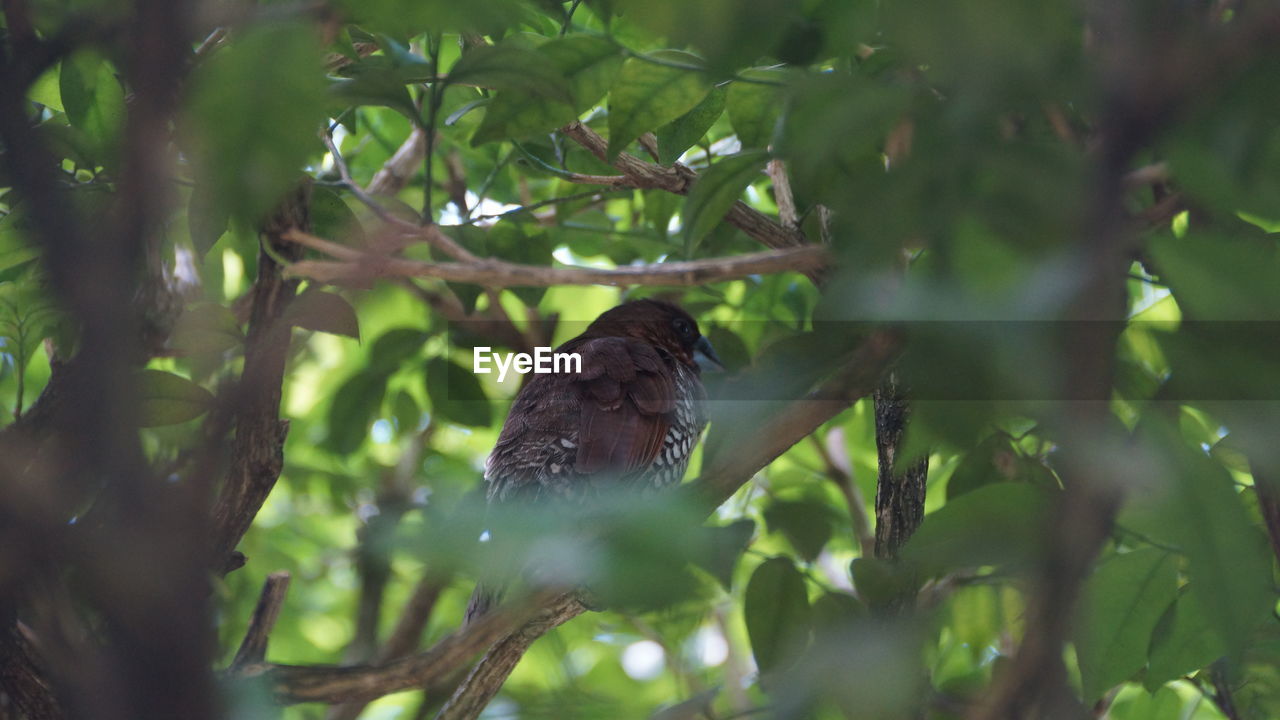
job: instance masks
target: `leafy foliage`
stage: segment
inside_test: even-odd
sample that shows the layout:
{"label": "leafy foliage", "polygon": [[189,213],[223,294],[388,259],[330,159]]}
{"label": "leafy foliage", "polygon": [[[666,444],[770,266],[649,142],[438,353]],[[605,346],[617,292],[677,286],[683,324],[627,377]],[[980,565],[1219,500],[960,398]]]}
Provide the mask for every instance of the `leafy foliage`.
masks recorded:
{"label": "leafy foliage", "polygon": [[[121,283],[137,292],[136,374],[138,431],[150,466],[181,484],[224,467],[191,460],[229,434],[219,414],[250,362],[252,289],[261,269],[278,265],[299,288],[280,320],[290,338],[280,415],[289,421],[281,478],[239,546],[249,563],[216,585],[217,665],[231,660],[266,573],[285,568],[296,577],[267,659],[301,665],[368,661],[427,578],[441,591],[421,637],[424,646],[456,628],[476,578],[499,569],[594,587],[609,605],[534,646],[502,692],[503,713],[534,717],[691,717],[709,707],[717,718],[767,711],[781,717],[957,717],[1014,673],[1044,576],[1072,563],[1062,539],[1102,528],[1080,562],[1064,674],[1082,707],[1101,702],[1117,720],[1280,716],[1280,624],[1274,614],[1279,470],[1280,157],[1275,124],[1280,73],[1257,39],[1276,24],[1229,3],[1133,4],[1117,28],[1067,2],[543,0],[334,0],[321,21],[289,3],[262,3],[186,58],[172,122],[142,143],[130,125],[142,86],[109,4],[28,0],[34,33],[45,40],[84,26],[105,28],[40,68],[19,103],[58,183],[54,206],[93,236],[115,222],[136,231],[137,276],[62,278],[40,202],[5,135],[0,173],[0,433],[19,428],[55,371],[78,353],[82,319],[66,312],[75,283]],[[865,396],[775,459],[710,516],[673,501],[588,518],[523,507],[488,548],[475,540],[498,520],[478,508],[483,465],[521,380],[472,373],[473,348],[518,352],[567,340],[619,300],[656,295],[682,302],[718,349],[729,372],[711,377],[713,435],[689,472],[835,374],[873,326],[906,338],[898,369],[913,404],[900,461],[927,455],[930,478],[923,522],[895,557],[872,557],[859,523],[875,521],[879,464],[873,400]],[[724,218],[741,201],[770,226],[827,246],[832,262],[822,272],[757,274],[665,288],[450,282],[392,272],[392,259],[466,265],[415,230],[425,220],[474,256],[539,268],[708,262],[763,250],[759,231]],[[261,241],[259,228],[303,177],[310,183],[310,248]],[[130,195],[139,142],[162,158],[164,192],[143,202]],[[425,698],[403,692],[374,702],[365,717],[407,716]],[[1061,526],[1069,498],[1102,496],[1080,528]],[[68,526],[104,491],[96,486],[49,516]],[[1146,48],[1142,68],[1109,66],[1125,48]],[[574,122],[605,139],[594,149],[560,130]],[[613,163],[625,153],[654,173],[641,182]],[[154,224],[127,225],[131,211],[163,205]],[[3,56],[18,45],[19,23],[6,14]],[[331,282],[315,270],[341,261],[349,274]],[[784,169],[789,187],[763,171],[771,160]],[[300,706],[285,717],[320,717],[316,706]],[[1080,340],[1102,325],[1105,343]]]}

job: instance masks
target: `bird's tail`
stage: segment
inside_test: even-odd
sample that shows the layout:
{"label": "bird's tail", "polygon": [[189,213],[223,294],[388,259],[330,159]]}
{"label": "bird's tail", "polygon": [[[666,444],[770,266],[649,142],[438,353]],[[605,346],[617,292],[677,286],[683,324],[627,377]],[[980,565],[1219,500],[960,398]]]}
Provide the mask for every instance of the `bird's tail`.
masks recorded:
{"label": "bird's tail", "polygon": [[464,617],[464,626],[468,626],[497,606],[501,602],[505,589],[501,586],[479,582],[476,586],[469,600]]}

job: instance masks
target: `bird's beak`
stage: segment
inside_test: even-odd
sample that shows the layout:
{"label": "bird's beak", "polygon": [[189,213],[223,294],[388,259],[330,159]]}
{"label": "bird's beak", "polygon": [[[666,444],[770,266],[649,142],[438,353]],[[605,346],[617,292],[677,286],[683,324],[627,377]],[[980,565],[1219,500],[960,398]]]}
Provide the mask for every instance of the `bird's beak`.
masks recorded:
{"label": "bird's beak", "polygon": [[713,370],[723,371],[726,369],[721,361],[718,357],[712,345],[706,337],[700,337],[696,342],[694,346],[694,359],[701,370]]}

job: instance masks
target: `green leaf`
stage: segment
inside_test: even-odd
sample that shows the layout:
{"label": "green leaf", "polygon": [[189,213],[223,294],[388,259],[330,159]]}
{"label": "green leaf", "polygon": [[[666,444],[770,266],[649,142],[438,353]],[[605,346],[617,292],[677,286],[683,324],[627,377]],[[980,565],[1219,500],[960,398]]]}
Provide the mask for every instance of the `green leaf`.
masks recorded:
{"label": "green leaf", "polygon": [[[738,81],[732,82],[728,90],[727,106],[730,122],[743,148],[764,148],[770,144],[781,112],[783,101],[782,87],[776,85]],[[773,69],[750,69],[741,74],[745,77],[766,81],[781,82],[785,77],[784,71]]]}
{"label": "green leaf", "polygon": [[229,46],[196,68],[191,79],[186,130],[194,163],[214,196],[209,200],[252,228],[298,180],[309,152],[321,148],[316,131],[326,115],[326,84],[315,29],[301,23],[255,24]]}
{"label": "green leaf", "polygon": [[359,243],[364,241],[364,230],[357,216],[339,194],[328,188],[315,186],[312,191],[310,214],[314,232],[319,236],[336,240],[340,242],[349,242]]}
{"label": "green leaf", "polygon": [[[703,72],[661,65],[631,57],[623,65],[609,95],[609,139],[607,157],[611,162],[630,143],[644,133],[665,125],[689,111],[707,95],[711,87]],[[651,54],[657,59],[698,66],[701,62],[696,56],[673,50],[665,50]]]}
{"label": "green leaf", "polygon": [[487,106],[483,121],[471,140],[472,146],[495,140],[510,138],[518,139],[553,130],[573,120],[583,111],[589,108],[606,93],[623,61],[620,49],[606,39],[586,35],[552,40],[538,47],[534,52],[542,57],[540,62],[558,70],[569,84],[570,99],[545,95],[528,88],[516,87],[499,91]]}
{"label": "green leaf", "polygon": [[203,258],[208,252],[227,231],[230,218],[230,214],[226,206],[215,203],[215,191],[202,185],[197,185],[192,191],[189,201],[187,214],[188,228],[193,247],[198,255]]}
{"label": "green leaf", "polygon": [[548,57],[552,65],[569,80],[574,110],[578,114],[592,107],[609,91],[623,63],[621,49],[614,43],[604,38],[582,35],[551,40],[538,47],[537,52]]}
{"label": "green leaf", "polygon": [[395,328],[385,332],[374,341],[370,350],[369,367],[371,371],[382,374],[389,374],[399,369],[405,361],[418,356],[422,351],[425,344],[431,336],[429,332],[416,328]]}
{"label": "green leaf", "polygon": [[471,48],[455,63],[448,74],[448,83],[455,85],[469,85],[500,90],[519,90],[541,97],[550,98],[571,104],[573,99],[570,86],[563,73],[549,62],[547,57],[533,50],[505,44]]}
{"label": "green leaf", "polygon": [[285,320],[292,325],[305,329],[350,337],[359,340],[359,323],[355,310],[346,299],[336,294],[312,289],[292,300],[285,313]]}
{"label": "green leaf", "polygon": [[39,256],[39,250],[31,244],[31,233],[33,229],[30,218],[22,210],[14,209],[0,218],[0,272],[30,261]]}
{"label": "green leaf", "polygon": [[747,630],[756,662],[762,673],[784,668],[792,662],[800,649],[807,644],[811,620],[811,610],[803,577],[788,558],[776,557],[765,561],[754,571],[745,591],[744,610]]}
{"label": "green leaf", "polygon": [[1019,458],[1009,438],[1001,433],[994,433],[986,438],[965,455],[950,477],[946,487],[946,496],[949,501],[965,493],[986,485],[1013,479],[1017,473]]}
{"label": "green leaf", "polygon": [[339,108],[354,106],[384,106],[395,110],[411,119],[416,118],[417,112],[404,81],[394,68],[368,68],[352,77],[333,80],[327,90]]}
{"label": "green leaf", "polygon": [[990,565],[1027,566],[1042,555],[1044,544],[1043,530],[1049,518],[1050,493],[1040,488],[1020,484],[1002,483],[979,488],[948,502],[939,509],[927,515],[920,527],[903,548],[902,558],[915,563],[927,574],[936,574],[952,569]]}
{"label": "green leaf", "polygon": [[689,111],[658,129],[656,135],[659,153],[659,162],[664,165],[669,165],[678,160],[681,155],[700,140],[722,114],[725,108],[728,91],[722,85],[711,89],[703,99]]}
{"label": "green leaf", "polygon": [[783,500],[774,500],[764,511],[764,518],[770,531],[783,533],[801,557],[808,562],[816,559],[832,534],[831,512],[824,503],[812,500],[791,501]]}
{"label": "green leaf", "polygon": [[179,351],[188,354],[219,353],[240,347],[244,339],[235,317],[229,309],[214,303],[198,303],[187,308],[178,319],[170,339],[170,344]]}
{"label": "green leaf", "polygon": [[816,634],[827,632],[841,632],[868,615],[868,608],[857,598],[846,593],[833,591],[822,594],[812,605],[813,624]]}
{"label": "green leaf", "polygon": [[410,433],[417,430],[421,420],[421,410],[413,396],[404,390],[399,390],[392,402],[391,410],[401,433]]}
{"label": "green leaf", "polygon": [[492,417],[490,404],[476,376],[469,370],[444,358],[436,357],[427,362],[425,382],[426,389],[435,413],[442,418],[459,424],[478,427],[490,425]]}
{"label": "green leaf", "polygon": [[1149,495],[1133,497],[1119,520],[1121,525],[1141,532],[1155,540],[1177,547],[1186,555],[1190,592],[1194,593],[1213,629],[1232,654],[1243,651],[1256,627],[1267,617],[1274,599],[1271,583],[1271,561],[1264,538],[1250,518],[1232,477],[1222,466],[1198,448],[1188,447],[1174,425],[1150,416],[1139,429],[1152,451],[1168,459],[1168,485]]}
{"label": "green leaf", "polygon": [[92,145],[96,162],[108,164],[116,151],[115,144],[125,116],[125,101],[123,89],[115,76],[112,66],[95,53],[82,51],[63,61],[59,77],[61,98],[71,125],[84,133]]}
{"label": "green leaf", "polygon": [[737,201],[748,185],[758,178],[768,159],[768,155],[763,151],[749,151],[721,159],[702,174],[689,191],[682,214],[686,252],[690,256],[700,240],[714,228]]}
{"label": "green leaf", "polygon": [[152,369],[140,370],[139,382],[141,427],[152,427],[178,424],[199,417],[210,408],[214,400],[211,393],[192,381],[174,374]]}
{"label": "green leaf", "polygon": [[748,519],[742,519],[725,526],[705,528],[706,547],[708,551],[705,557],[697,558],[698,564],[714,576],[727,591],[731,587],[733,571],[744,550],[750,542],[755,532],[755,523]]}
{"label": "green leaf", "polygon": [[1149,666],[1144,679],[1144,686],[1152,692],[1166,683],[1209,665],[1226,654],[1227,648],[1220,635],[1216,632],[1197,594],[1184,591],[1167,611],[1153,634],[1149,656]]}
{"label": "green leaf", "polygon": [[61,99],[60,80],[60,67],[54,67],[42,74],[31,86],[28,91],[28,99],[57,112],[66,112]]}
{"label": "green leaf", "polygon": [[336,454],[345,455],[355,452],[367,437],[372,419],[381,407],[386,385],[386,376],[376,372],[364,371],[351,376],[335,393],[328,412],[328,432],[324,442],[325,447]]}
{"label": "green leaf", "polygon": [[1110,688],[1128,679],[1146,664],[1148,650],[1156,624],[1175,598],[1177,590],[1177,569],[1175,556],[1164,550],[1148,548],[1113,556],[1098,567],[1086,582],[1081,595],[1080,618],[1074,638],[1079,662],[1084,701],[1091,705]]}

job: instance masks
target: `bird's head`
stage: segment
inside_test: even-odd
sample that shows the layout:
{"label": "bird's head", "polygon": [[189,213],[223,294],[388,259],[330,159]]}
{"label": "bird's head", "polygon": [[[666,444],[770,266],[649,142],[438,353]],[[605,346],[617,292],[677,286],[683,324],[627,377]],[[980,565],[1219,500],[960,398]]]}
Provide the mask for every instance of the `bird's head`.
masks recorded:
{"label": "bird's head", "polygon": [[724,369],[710,342],[700,334],[697,324],[687,312],[673,303],[652,299],[642,299],[625,303],[603,313],[588,327],[584,335],[594,337],[631,337],[663,349],[690,368],[698,369],[709,366]]}

